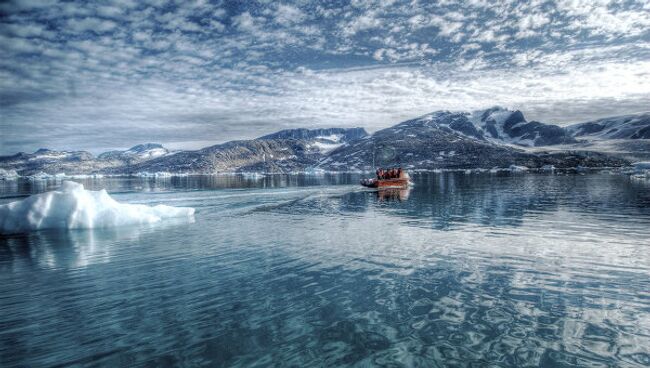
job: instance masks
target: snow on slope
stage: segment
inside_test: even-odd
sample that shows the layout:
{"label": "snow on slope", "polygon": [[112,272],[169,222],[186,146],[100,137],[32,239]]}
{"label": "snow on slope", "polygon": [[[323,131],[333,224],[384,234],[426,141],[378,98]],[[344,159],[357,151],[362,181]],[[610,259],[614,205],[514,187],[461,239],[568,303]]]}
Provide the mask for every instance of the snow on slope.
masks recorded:
{"label": "snow on slope", "polygon": [[525,146],[529,147],[567,143],[574,143],[573,139],[566,130],[558,126],[532,121],[528,122],[519,110],[512,111],[501,107],[494,107],[486,110],[481,110],[470,112],[460,112],[440,111],[425,115],[417,119],[408,121],[399,125],[410,125],[437,126],[450,129],[471,138],[498,144]]}
{"label": "snow on slope", "polygon": [[139,157],[141,159],[150,159],[163,156],[170,152],[160,144],[149,143],[135,146],[124,152],[125,155],[130,155]]}
{"label": "snow on slope", "polygon": [[310,145],[310,148],[315,148],[319,151],[324,154],[326,154],[344,145],[343,143],[329,143],[318,141],[316,141]]}
{"label": "snow on slope", "polygon": [[313,143],[309,144],[309,148],[315,148],[323,154],[326,154],[344,145],[344,134],[332,134],[325,136],[318,136],[313,138]]}
{"label": "snow on slope", "polygon": [[66,180],[62,185],[61,191],[54,191],[33,195],[25,199],[0,206],[0,233],[4,234],[25,232],[43,229],[55,229],[104,228],[117,226],[147,224],[155,223],[167,218],[190,217],[194,214],[194,208],[173,207],[164,205],[150,206],[138,204],[122,204],[111,198],[105,190],[97,191],[85,190],[82,184]]}
{"label": "snow on slope", "polygon": [[650,139],[650,112],[640,114],[606,118],[572,125],[566,128],[577,138],[585,138],[602,140],[605,139]]}

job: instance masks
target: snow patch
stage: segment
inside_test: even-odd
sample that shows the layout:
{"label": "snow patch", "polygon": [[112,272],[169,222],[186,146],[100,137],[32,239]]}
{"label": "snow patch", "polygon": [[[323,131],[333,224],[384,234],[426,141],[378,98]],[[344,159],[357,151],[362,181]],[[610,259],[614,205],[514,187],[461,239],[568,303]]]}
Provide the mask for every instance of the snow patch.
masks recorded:
{"label": "snow patch", "polygon": [[0,233],[4,234],[25,232],[43,229],[74,229],[101,228],[155,223],[167,218],[192,217],[195,211],[193,208],[174,207],[164,205],[150,206],[139,204],[122,204],[111,198],[105,190],[95,191],[85,190],[83,185],[72,181],[64,181],[60,191],[54,191],[33,195],[25,199],[0,206]]}
{"label": "snow patch", "polygon": [[14,180],[20,177],[18,173],[14,170],[10,169],[11,170],[7,170],[0,168],[0,180]]}

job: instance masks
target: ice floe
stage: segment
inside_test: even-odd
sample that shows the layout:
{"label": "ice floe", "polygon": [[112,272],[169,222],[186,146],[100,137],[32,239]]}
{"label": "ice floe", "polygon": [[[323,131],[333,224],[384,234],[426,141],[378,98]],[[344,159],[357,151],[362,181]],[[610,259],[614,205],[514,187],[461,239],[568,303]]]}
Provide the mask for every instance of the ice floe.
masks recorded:
{"label": "ice floe", "polygon": [[65,229],[102,228],[129,225],[152,224],[168,218],[192,217],[194,213],[194,208],[178,207],[173,207],[165,205],[149,206],[141,204],[126,204],[115,201],[105,190],[95,191],[86,190],[82,184],[70,181],[64,181],[60,190],[33,195],[23,200],[0,205],[0,233],[17,233],[51,228]]}

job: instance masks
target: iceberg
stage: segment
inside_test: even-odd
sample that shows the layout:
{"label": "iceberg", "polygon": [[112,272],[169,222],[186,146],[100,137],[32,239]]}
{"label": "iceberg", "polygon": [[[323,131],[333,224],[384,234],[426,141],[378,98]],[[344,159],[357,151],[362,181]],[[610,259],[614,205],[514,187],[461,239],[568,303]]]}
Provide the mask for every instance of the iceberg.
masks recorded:
{"label": "iceberg", "polygon": [[253,180],[262,179],[266,176],[264,174],[256,172],[241,172],[241,176],[245,179],[251,179]]}
{"label": "iceberg", "polygon": [[514,172],[524,172],[528,171],[529,168],[525,166],[521,166],[515,165],[514,164],[509,166],[509,171]]}
{"label": "iceberg", "polygon": [[152,224],[170,218],[192,217],[196,211],[192,208],[174,207],[164,205],[150,206],[139,204],[128,204],[120,203],[110,197],[106,190],[95,191],[85,190],[83,185],[72,181],[64,181],[60,191],[54,191],[33,195],[23,200],[0,205],[0,233],[4,234],[25,232],[43,229],[76,229],[103,228],[130,225]]}

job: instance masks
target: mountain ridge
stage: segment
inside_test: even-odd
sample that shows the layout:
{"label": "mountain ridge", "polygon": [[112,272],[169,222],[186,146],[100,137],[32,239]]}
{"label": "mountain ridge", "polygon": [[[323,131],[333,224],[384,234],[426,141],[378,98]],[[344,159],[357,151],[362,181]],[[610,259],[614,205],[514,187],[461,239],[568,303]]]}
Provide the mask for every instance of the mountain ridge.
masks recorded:
{"label": "mountain ridge", "polygon": [[[593,166],[622,166],[630,163],[630,158],[589,149],[590,141],[608,141],[610,135],[623,142],[650,142],[644,133],[650,130],[650,113],[611,117],[564,127],[527,120],[521,111],[496,106],[488,109],[469,112],[436,111],[369,134],[364,128],[349,128],[285,129],[253,139],[231,141],[195,150],[170,151],[158,143],[140,144],[123,151],[108,151],[95,156],[85,151],[55,151],[43,148],[31,154],[22,152],[14,155],[0,157],[0,169],[16,171],[19,175],[50,174],[101,174],[130,175],[147,172],[164,172],[198,174],[210,174],[222,172],[255,172],[280,173],[318,170],[337,171],[358,171],[373,170],[374,165],[401,166],[411,169],[461,169],[516,165],[535,167],[550,165],[558,167]],[[595,137],[596,132],[608,132]]]}

